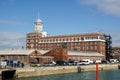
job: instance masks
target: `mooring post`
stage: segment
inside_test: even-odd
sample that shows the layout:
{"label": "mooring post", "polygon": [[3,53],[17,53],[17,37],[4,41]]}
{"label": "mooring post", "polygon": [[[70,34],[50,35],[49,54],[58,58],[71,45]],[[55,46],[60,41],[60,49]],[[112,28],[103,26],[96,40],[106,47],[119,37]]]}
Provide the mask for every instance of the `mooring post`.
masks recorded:
{"label": "mooring post", "polygon": [[81,68],[82,67],[78,66],[78,72],[81,72]]}
{"label": "mooring post", "polygon": [[96,80],[98,80],[99,76],[98,69],[98,63],[96,63]]}

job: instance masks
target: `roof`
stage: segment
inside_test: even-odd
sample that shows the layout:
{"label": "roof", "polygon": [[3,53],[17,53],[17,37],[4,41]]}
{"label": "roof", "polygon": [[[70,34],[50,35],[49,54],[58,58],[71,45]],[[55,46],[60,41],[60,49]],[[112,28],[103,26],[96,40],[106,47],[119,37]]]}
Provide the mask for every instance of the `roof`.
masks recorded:
{"label": "roof", "polygon": [[41,19],[37,19],[36,22],[42,22],[42,20]]}
{"label": "roof", "polygon": [[110,53],[111,56],[120,56],[120,53]]}
{"label": "roof", "polygon": [[50,50],[36,50],[39,51],[42,55],[48,52]]}
{"label": "roof", "polygon": [[99,56],[103,57],[104,55],[100,53],[94,52],[84,52],[72,51],[68,51],[68,55],[71,56],[97,56],[101,57]]}
{"label": "roof", "polygon": [[[0,50],[0,55],[28,55],[34,51],[36,51],[34,49],[30,50],[22,49],[16,49],[14,50]],[[38,50],[41,54],[44,54],[49,51],[47,50]]]}
{"label": "roof", "polygon": [[[99,33],[97,32],[93,33],[95,32],[91,33],[84,33],[72,34],[60,35],[50,35],[47,37],[54,37],[52,38],[56,37],[54,38],[59,37],[66,37],[70,36],[68,37],[79,36],[105,36],[105,34],[103,33]],[[45,38],[46,38],[46,37],[45,36]]]}
{"label": "roof", "polygon": [[[14,50],[0,50],[0,55],[29,55],[31,53],[35,51],[34,49],[30,50],[22,49],[16,49]],[[71,56],[103,56],[105,55],[95,52],[82,52],[72,51],[68,51],[68,55]],[[44,54],[48,52],[50,50],[36,50],[38,51],[43,55]]]}

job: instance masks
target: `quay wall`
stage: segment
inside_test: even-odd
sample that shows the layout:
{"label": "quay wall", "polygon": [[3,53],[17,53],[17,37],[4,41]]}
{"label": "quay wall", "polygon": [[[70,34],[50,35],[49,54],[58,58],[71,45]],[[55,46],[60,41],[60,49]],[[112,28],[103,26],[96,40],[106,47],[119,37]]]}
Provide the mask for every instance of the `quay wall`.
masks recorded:
{"label": "quay wall", "polygon": [[[80,71],[79,72],[94,71],[96,70],[96,65],[83,65],[81,66],[61,66],[47,67],[28,67],[20,68],[16,68],[16,74],[18,78],[21,77],[30,77],[37,76],[48,75],[57,74],[70,73],[74,73],[78,72],[78,68],[80,68]],[[119,68],[119,64],[99,64],[98,68],[99,66],[99,70],[109,70],[118,69]]]}
{"label": "quay wall", "polygon": [[[98,70],[110,70],[119,69],[119,64],[98,64]],[[81,71],[80,72],[93,71],[97,70],[96,69],[96,65],[86,65],[82,66],[77,66],[80,67]]]}
{"label": "quay wall", "polygon": [[17,70],[17,74],[16,72],[18,79],[20,77],[24,77],[37,76],[48,75],[57,74],[70,73],[77,72],[77,66],[56,66],[54,67],[35,67],[23,68],[19,68],[15,69]]}

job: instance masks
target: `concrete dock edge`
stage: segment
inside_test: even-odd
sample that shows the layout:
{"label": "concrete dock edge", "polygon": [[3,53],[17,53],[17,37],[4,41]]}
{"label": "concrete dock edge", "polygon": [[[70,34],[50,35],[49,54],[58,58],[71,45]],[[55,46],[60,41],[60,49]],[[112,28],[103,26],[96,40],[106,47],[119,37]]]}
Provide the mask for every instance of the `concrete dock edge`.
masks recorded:
{"label": "concrete dock edge", "polygon": [[[95,65],[96,64],[92,65],[88,65],[74,66],[62,66],[48,67],[31,67],[27,68],[29,67],[21,68],[16,68],[16,74],[18,78],[21,77],[26,77],[39,76],[48,75],[57,74],[72,73],[82,72],[91,71],[95,71],[96,70]],[[98,66],[99,70],[111,70],[120,69],[120,65],[118,64],[99,64]]]}

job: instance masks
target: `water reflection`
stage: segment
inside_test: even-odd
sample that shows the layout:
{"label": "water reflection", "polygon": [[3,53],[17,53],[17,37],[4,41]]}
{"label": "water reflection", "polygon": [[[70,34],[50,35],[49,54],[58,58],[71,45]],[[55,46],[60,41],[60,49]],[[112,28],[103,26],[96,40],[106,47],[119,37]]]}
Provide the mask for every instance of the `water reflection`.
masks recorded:
{"label": "water reflection", "polygon": [[107,71],[100,71],[99,74],[99,80],[120,80],[120,75],[119,77],[120,71],[120,70],[113,70],[109,71],[105,70]]}

